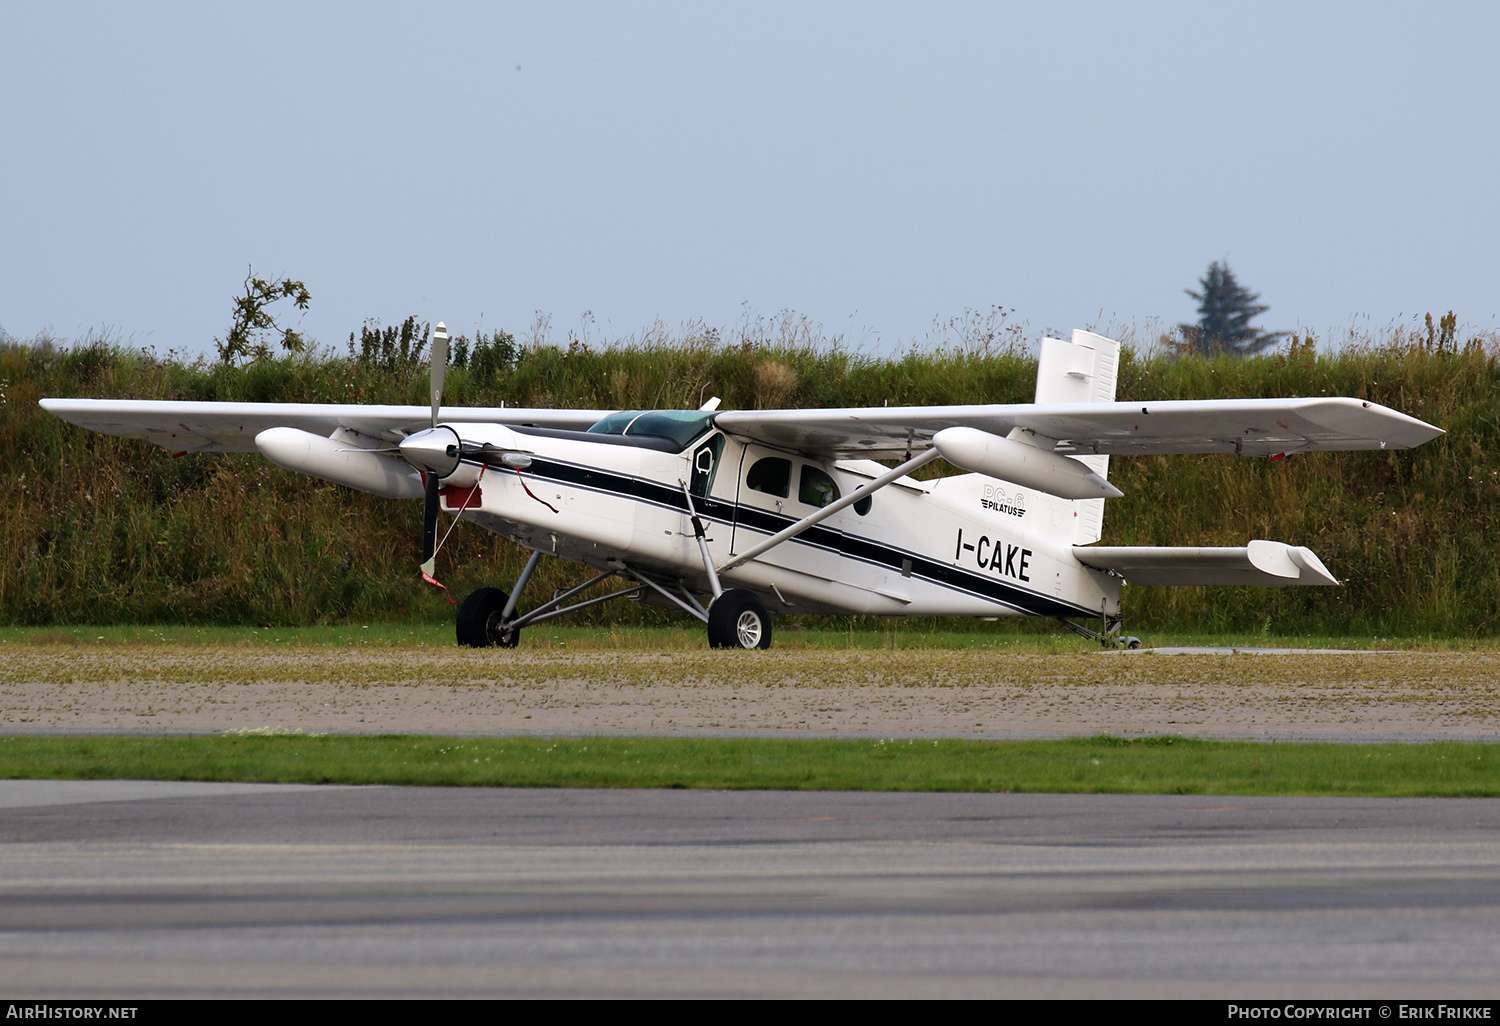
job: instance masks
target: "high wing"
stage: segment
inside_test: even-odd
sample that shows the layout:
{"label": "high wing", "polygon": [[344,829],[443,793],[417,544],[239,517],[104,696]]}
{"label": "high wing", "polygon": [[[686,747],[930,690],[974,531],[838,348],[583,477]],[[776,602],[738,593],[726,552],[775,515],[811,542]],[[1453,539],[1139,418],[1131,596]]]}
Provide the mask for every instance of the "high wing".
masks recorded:
{"label": "high wing", "polygon": [[1410,449],[1445,433],[1441,429],[1381,405],[1348,397],[1072,403],[753,411],[725,411],[714,418],[720,429],[768,444],[824,456],[890,458],[930,447],[934,433],[949,427],[969,427],[1004,437],[1017,428],[1058,443],[1051,450],[1060,454],[1157,454],[1234,453],[1257,456],[1313,451]]}
{"label": "high wing", "polygon": [[[294,427],[327,437],[340,428],[394,443],[410,434],[430,427],[432,409],[422,406],[68,399],[41,399],[41,406],[65,421],[100,433],[144,439],[175,452],[256,452],[255,436],[273,427]],[[442,408],[438,418],[446,423],[493,423],[584,430],[612,411],[511,408]]]}

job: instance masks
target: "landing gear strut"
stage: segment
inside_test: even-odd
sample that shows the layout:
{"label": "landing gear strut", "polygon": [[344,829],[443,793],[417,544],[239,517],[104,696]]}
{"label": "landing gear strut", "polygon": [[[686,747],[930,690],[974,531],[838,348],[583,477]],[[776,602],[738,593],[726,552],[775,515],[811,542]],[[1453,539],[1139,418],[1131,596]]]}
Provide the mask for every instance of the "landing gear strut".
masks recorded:
{"label": "landing gear strut", "polygon": [[1143,647],[1141,640],[1133,636],[1121,636],[1122,621],[1120,616],[1104,618],[1103,630],[1097,631],[1069,620],[1057,618],[1059,623],[1076,633],[1089,639],[1096,641],[1105,649],[1124,648],[1130,650],[1136,650]]}
{"label": "landing gear strut", "polygon": [[[511,592],[485,587],[469,595],[461,605],[457,619],[457,644],[470,647],[516,647],[521,628],[615,599],[641,599],[649,595],[664,600],[708,625],[710,647],[751,649],[769,647],[771,640],[771,621],[766,606],[754,593],[738,588],[723,593],[707,609],[679,580],[665,579],[622,562],[610,562],[609,569],[571,589],[557,592],[547,601],[523,614],[517,614],[518,600],[541,558],[541,552],[534,551]],[[571,598],[614,576],[633,582],[631,586],[600,596],[568,604]]]}

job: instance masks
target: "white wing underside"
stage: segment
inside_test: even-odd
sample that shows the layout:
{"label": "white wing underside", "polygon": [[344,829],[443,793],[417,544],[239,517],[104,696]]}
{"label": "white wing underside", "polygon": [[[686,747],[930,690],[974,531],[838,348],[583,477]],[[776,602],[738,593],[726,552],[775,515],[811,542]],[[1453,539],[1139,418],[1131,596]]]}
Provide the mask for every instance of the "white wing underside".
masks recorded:
{"label": "white wing underside", "polygon": [[1226,453],[1260,456],[1309,451],[1409,449],[1441,435],[1443,430],[1389,408],[1351,398],[1205,400],[1136,403],[1114,402],[813,410],[733,411],[718,415],[715,423],[724,430],[797,451],[843,457],[895,457],[929,448],[933,434],[946,427],[965,426],[1004,436],[1017,427],[1058,442],[1054,451],[1067,455],[1116,455]]}
{"label": "white wing underside", "polygon": [[[431,407],[364,405],[61,399],[43,399],[40,405],[65,421],[100,433],[144,439],[176,452],[256,452],[255,436],[270,427],[294,427],[327,437],[339,428],[392,443],[431,425]],[[496,423],[583,430],[613,411],[443,407],[438,418],[444,423]]]}
{"label": "white wing underside", "polygon": [[[1441,435],[1440,429],[1385,407],[1353,398],[1328,398],[993,405],[756,411],[727,411],[716,415],[715,424],[729,433],[823,458],[888,458],[929,449],[933,434],[946,427],[967,426],[1004,436],[1017,427],[1057,441],[1057,453],[1126,455],[1188,453],[1236,453],[1259,456],[1308,451],[1409,449]],[[255,452],[254,436],[269,427],[295,427],[326,436],[341,428],[392,443],[430,424],[431,408],[417,406],[44,399],[41,406],[67,422],[101,433],[145,439],[174,451]],[[443,407],[438,420],[447,423],[495,423],[583,430],[612,411]]]}

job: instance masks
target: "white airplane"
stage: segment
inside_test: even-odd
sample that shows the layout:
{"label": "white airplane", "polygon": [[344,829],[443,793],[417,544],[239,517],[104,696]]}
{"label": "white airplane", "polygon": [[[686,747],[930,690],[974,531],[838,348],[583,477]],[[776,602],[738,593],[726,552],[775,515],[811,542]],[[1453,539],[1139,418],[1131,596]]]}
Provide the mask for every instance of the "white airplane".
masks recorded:
{"label": "white airplane", "polygon": [[[434,584],[438,512],[449,512],[532,550],[512,589],[482,588],[467,596],[456,613],[459,645],[512,647],[524,627],[612,599],[629,598],[684,612],[705,622],[711,647],[767,648],[774,614],[840,613],[888,616],[1049,616],[1104,644],[1119,639],[1121,579],[1143,585],[1337,585],[1310,549],[1269,541],[1214,548],[1098,546],[1105,500],[1123,494],[1106,480],[1110,455],[1220,453],[1267,457],[1314,451],[1408,449],[1439,436],[1442,430],[1380,405],[1347,397],[1115,403],[1119,343],[1088,331],[1042,342],[1034,404],[720,412],[716,398],[699,410],[623,411],[440,407],[448,336],[440,323],[432,337],[432,407],[44,399],[41,406],[70,423],[104,433],[145,439],[175,452],[259,452],[282,467],[394,499],[426,498],[423,576]],[[544,553],[586,565],[596,576],[523,612],[519,601]],[[920,482],[907,475],[938,457],[969,473]],[[626,582],[619,591],[579,600],[581,593],[611,577]]]}

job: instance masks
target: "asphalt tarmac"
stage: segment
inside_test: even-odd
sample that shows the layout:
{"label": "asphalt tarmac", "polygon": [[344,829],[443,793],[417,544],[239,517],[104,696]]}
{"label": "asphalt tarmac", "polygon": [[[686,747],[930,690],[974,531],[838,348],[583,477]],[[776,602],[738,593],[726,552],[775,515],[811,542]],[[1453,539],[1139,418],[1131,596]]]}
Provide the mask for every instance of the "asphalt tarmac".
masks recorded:
{"label": "asphalt tarmac", "polygon": [[1500,800],[377,788],[139,782],[0,781],[0,990],[13,998],[660,996],[1379,998],[1500,998]]}

